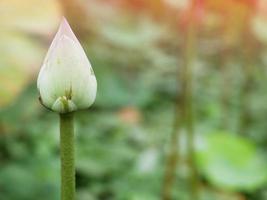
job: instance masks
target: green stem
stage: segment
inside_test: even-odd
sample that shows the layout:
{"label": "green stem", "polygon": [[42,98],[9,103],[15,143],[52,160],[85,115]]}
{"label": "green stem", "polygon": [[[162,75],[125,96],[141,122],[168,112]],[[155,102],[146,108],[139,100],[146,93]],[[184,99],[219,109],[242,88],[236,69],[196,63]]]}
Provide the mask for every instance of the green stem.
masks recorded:
{"label": "green stem", "polygon": [[257,62],[252,58],[256,58],[255,52],[251,50],[256,48],[254,45],[252,38],[252,37],[254,37],[249,34],[248,27],[246,27],[244,31],[244,33],[243,38],[244,36],[243,46],[242,57],[243,55],[242,71],[244,79],[241,87],[240,98],[240,126],[238,132],[243,135],[245,135],[249,133],[251,123],[252,123],[253,119],[248,105],[250,105],[250,98],[253,91],[255,87],[255,82],[254,77],[255,73],[253,65]]}
{"label": "green stem", "polygon": [[221,83],[220,101],[221,111],[221,119],[220,128],[224,130],[228,128],[229,126],[229,101],[231,98],[231,93],[229,90],[232,88],[229,75],[229,63],[228,63],[231,58],[230,59],[229,49],[227,48],[221,52],[219,56],[220,61],[220,65]]}
{"label": "green stem", "polygon": [[179,156],[178,146],[179,142],[178,141],[179,137],[180,113],[179,114],[180,102],[178,96],[177,98],[176,105],[175,116],[172,133],[171,136],[170,147],[170,151],[168,155],[167,156],[166,162],[166,166],[163,183],[162,194],[162,200],[171,200],[172,198],[172,193],[174,182],[176,177],[175,174],[178,163],[178,154]]}
{"label": "green stem", "polygon": [[75,169],[74,160],[75,162],[74,153],[74,114],[72,113],[68,113],[66,114],[60,114],[60,143],[61,165],[61,200],[74,200],[75,198]]}
{"label": "green stem", "polygon": [[184,81],[183,85],[184,95],[183,93],[184,99],[184,109],[185,127],[187,134],[188,138],[187,140],[188,162],[191,173],[191,200],[199,200],[199,189],[198,176],[197,169],[195,161],[195,144],[194,146],[195,137],[193,109],[193,85],[192,87],[193,79],[193,65],[195,61],[196,57],[196,51],[195,53],[197,35],[196,22],[195,24],[196,1],[193,1],[192,11],[190,12],[188,28],[186,37],[185,50],[185,60],[183,72]]}

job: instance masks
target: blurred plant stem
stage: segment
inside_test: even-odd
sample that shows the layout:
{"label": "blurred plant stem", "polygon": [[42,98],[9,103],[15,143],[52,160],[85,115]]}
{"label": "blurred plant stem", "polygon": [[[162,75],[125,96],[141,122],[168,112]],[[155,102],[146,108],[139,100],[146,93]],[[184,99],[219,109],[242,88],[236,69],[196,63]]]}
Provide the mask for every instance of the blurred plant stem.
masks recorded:
{"label": "blurred plant stem", "polygon": [[[256,61],[252,59],[256,57],[256,55],[253,55],[255,51],[253,50],[257,48],[254,44],[252,40],[253,37],[250,34],[250,27],[245,27],[243,38],[243,47],[242,51],[243,59],[242,67],[241,71],[243,72],[243,82],[241,87],[240,98],[240,123],[238,132],[242,135],[244,135],[248,134],[249,127],[253,120],[251,115],[250,108],[250,98],[253,91],[255,85],[254,80],[254,71],[253,64]],[[247,21],[250,19],[249,17]]]}
{"label": "blurred plant stem", "polygon": [[180,112],[179,112],[181,105],[180,103],[178,94],[177,93],[176,107],[175,111],[175,115],[173,127],[170,144],[170,149],[168,153],[166,162],[166,166],[163,183],[162,198],[162,200],[171,200],[172,198],[172,192],[173,186],[175,179],[175,175],[179,153],[179,145],[178,147],[179,141],[178,143],[179,138],[179,134],[180,130],[179,131],[180,121]]}
{"label": "blurred plant stem", "polygon": [[61,165],[61,200],[74,200],[75,198],[75,166],[74,161],[75,163],[74,152],[74,114],[72,113],[68,113],[66,114],[60,114],[60,143]]}
{"label": "blurred plant stem", "polygon": [[221,74],[221,79],[220,92],[221,90],[220,97],[220,107],[221,113],[220,128],[224,130],[228,128],[229,122],[229,105],[230,93],[229,89],[231,88],[230,83],[229,70],[228,66],[230,58],[229,51],[229,49],[225,49],[220,52],[220,58],[219,56],[220,62],[220,68],[219,70]]}
{"label": "blurred plant stem", "polygon": [[189,20],[185,41],[185,47],[184,64],[182,72],[183,81],[182,85],[183,91],[183,102],[184,114],[185,128],[187,135],[187,145],[188,161],[188,165],[190,170],[191,200],[195,200],[199,199],[199,187],[197,169],[195,162],[195,147],[194,143],[195,141],[193,107],[193,89],[192,85],[193,81],[193,68],[196,55],[195,49],[196,47],[196,41],[197,31],[196,27],[197,9],[196,1],[197,0],[193,1],[191,11],[189,16]]}
{"label": "blurred plant stem", "polygon": [[179,136],[180,130],[179,130],[181,122],[184,122],[185,127],[188,138],[187,148],[188,156],[188,165],[190,169],[191,177],[190,175],[191,191],[191,200],[198,200],[198,182],[197,169],[195,163],[195,153],[194,140],[195,142],[194,129],[193,107],[192,100],[193,91],[192,84],[192,73],[193,63],[195,59],[195,52],[194,52],[196,40],[196,29],[195,18],[196,6],[194,1],[189,17],[189,21],[186,34],[185,45],[184,66],[178,72],[178,76],[177,76],[181,83],[182,87],[182,91],[181,98],[177,95],[176,103],[175,116],[172,135],[171,136],[170,151],[167,158],[163,185],[162,198],[164,200],[169,200],[173,199],[172,195],[172,191],[175,179],[176,178],[175,173],[177,168],[179,152]]}

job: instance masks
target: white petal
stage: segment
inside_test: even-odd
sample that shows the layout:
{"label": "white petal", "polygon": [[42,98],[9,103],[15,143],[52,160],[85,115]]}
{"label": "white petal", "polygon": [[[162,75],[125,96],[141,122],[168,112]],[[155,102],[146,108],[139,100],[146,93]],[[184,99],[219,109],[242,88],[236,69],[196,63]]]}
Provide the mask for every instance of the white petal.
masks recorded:
{"label": "white petal", "polygon": [[[41,98],[44,105],[59,112],[60,108],[60,104],[57,102],[59,98],[65,97],[69,97],[72,103],[79,109],[84,109],[90,106],[94,101],[96,96],[97,84],[96,79],[89,61],[83,49],[67,23],[64,19],[50,47],[38,77],[37,85],[40,92]],[[59,110],[55,110],[56,106]]]}

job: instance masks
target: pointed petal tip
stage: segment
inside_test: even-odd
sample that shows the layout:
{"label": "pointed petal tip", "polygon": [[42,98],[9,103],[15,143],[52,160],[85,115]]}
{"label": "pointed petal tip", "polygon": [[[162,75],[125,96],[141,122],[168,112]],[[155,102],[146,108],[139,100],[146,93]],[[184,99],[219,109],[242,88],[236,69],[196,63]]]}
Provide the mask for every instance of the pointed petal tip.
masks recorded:
{"label": "pointed petal tip", "polygon": [[69,25],[68,21],[65,16],[62,16],[61,24],[64,24],[67,25],[65,24]]}
{"label": "pointed petal tip", "polygon": [[65,35],[69,37],[75,41],[76,42],[78,42],[78,40],[75,35],[69,23],[68,24],[68,20],[63,16],[61,22],[58,33],[60,36]]}
{"label": "pointed petal tip", "polygon": [[61,29],[63,33],[71,30],[71,28],[66,18],[63,16],[61,21],[60,28]]}

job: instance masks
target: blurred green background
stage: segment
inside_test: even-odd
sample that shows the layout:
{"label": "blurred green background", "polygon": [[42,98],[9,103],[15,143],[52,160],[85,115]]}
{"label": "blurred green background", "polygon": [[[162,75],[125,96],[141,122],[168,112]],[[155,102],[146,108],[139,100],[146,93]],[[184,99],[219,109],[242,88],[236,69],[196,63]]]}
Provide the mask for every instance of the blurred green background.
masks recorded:
{"label": "blurred green background", "polygon": [[76,113],[76,146],[77,200],[263,200],[267,200],[267,37],[267,0],[74,0],[0,0],[0,200],[59,200],[60,176],[58,115],[42,108],[38,101],[38,92],[36,86],[36,78],[46,52],[63,15],[67,18],[85,50],[94,69],[98,82],[98,92],[95,104],[87,111]]}

